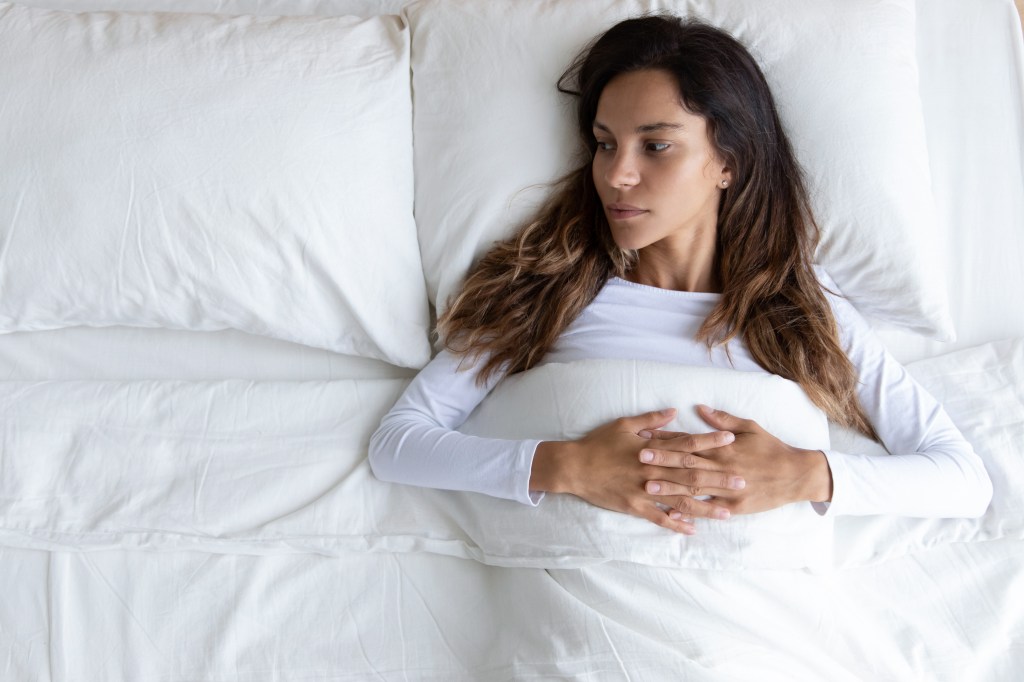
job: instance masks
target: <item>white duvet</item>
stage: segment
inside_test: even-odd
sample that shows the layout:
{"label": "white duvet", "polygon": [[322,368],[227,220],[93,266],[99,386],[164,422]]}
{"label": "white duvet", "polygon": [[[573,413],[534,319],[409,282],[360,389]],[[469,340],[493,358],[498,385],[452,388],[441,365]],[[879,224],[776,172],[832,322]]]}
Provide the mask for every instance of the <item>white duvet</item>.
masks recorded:
{"label": "white duvet", "polygon": [[[573,496],[549,495],[537,509],[476,494],[428,490],[376,481],[365,462],[367,438],[402,388],[403,380],[351,380],[320,382],[101,382],[85,381],[0,384],[0,408],[5,416],[0,481],[0,542],[28,549],[188,549],[232,553],[432,552],[509,566],[572,567],[613,559],[669,568],[823,568],[864,563],[938,544],[1020,536],[1024,506],[1013,492],[1024,482],[1019,446],[1024,422],[1022,341],[931,361],[916,372],[939,397],[989,466],[997,491],[990,513],[978,520],[841,519],[834,549],[832,522],[804,503],[720,523],[703,521],[695,538],[671,533],[644,520],[590,506]],[[701,402],[756,420],[784,440],[802,447],[828,447],[828,423],[795,384],[769,375],[626,361],[584,361],[541,367],[503,382],[464,426],[465,431],[499,437],[576,437],[611,418],[671,405],[680,409],[676,429],[706,430],[691,408]],[[965,358],[980,364],[973,372]]]}
{"label": "white duvet", "polygon": [[[422,551],[472,558],[497,565],[563,567],[615,559],[664,566],[737,569],[744,567],[826,567],[831,558],[831,522],[803,504],[702,526],[695,539],[682,536],[638,518],[597,508],[570,496],[548,496],[539,509],[477,495],[382,483],[372,476],[365,459],[367,438],[400,388],[400,381],[315,382],[69,382],[4,385],[0,391],[0,406],[6,413],[2,535],[26,548],[103,548],[190,549],[245,553],[376,551]],[[610,419],[667,406],[678,406],[680,416],[672,428],[706,431],[692,410],[698,401],[756,419],[781,438],[807,448],[828,446],[827,422],[797,385],[769,375],[616,360],[591,360],[565,365],[549,365],[509,379],[491,394],[464,427],[468,432],[499,437],[577,437]]]}
{"label": "white duvet", "polygon": [[[549,495],[537,509],[476,494],[439,491],[382,483],[373,477],[365,460],[367,438],[401,387],[400,380],[316,382],[53,382],[0,384],[0,406],[6,414],[1,538],[27,548],[101,549],[123,547],[255,553],[373,551],[427,551],[509,566],[567,567],[614,559],[659,566],[709,568],[825,568],[831,563],[832,522],[803,504],[702,526],[696,538],[675,534],[641,519],[597,508],[569,495]],[[795,384],[772,376],[727,370],[620,361],[585,361],[562,365],[547,365],[502,382],[463,428],[468,432],[497,437],[574,438],[613,418],[673,404],[680,412],[673,429],[707,431],[692,409],[701,402],[755,418],[781,438],[802,447],[828,447],[828,422]]]}
{"label": "white duvet", "polygon": [[[0,571],[10,596],[0,606],[0,638],[10,679],[248,680],[297,678],[465,680],[527,678],[743,680],[1012,679],[1024,637],[1024,578],[1015,567],[1024,555],[1018,497],[1024,436],[1024,341],[993,344],[911,366],[916,376],[940,398],[993,472],[997,495],[987,516],[971,522],[841,518],[831,533],[805,538],[813,559],[835,539],[828,565],[797,565],[790,554],[780,559],[758,536],[772,532],[770,515],[722,525],[732,536],[705,525],[693,543],[631,517],[595,509],[569,497],[549,496],[536,510],[479,496],[386,485],[371,478],[362,457],[370,431],[404,386],[401,380],[317,382],[60,382],[0,384],[4,414],[0,487]],[[537,429],[583,430],[610,415],[588,411],[646,409],[646,400],[697,398],[727,401],[728,378],[675,368],[600,363],[549,367],[510,383],[474,417],[466,429]],[[785,385],[768,388],[736,373],[736,401],[754,385],[780,406],[802,400]],[[795,430],[825,438],[809,408]],[[791,550],[800,539],[777,535],[772,539]],[[519,403],[518,424],[506,418]]]}

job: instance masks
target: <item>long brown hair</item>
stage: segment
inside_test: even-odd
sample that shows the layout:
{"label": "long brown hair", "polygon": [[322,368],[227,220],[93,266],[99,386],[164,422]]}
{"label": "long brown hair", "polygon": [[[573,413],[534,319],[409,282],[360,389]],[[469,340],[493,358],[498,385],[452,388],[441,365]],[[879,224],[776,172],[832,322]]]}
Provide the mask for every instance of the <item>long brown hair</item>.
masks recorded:
{"label": "long brown hair", "polygon": [[767,82],[752,55],[726,32],[696,21],[660,14],[624,21],[609,29],[578,56],[558,81],[559,90],[577,97],[577,128],[589,160],[557,182],[553,195],[536,216],[511,237],[498,243],[472,268],[462,288],[438,321],[438,331],[451,351],[485,361],[478,369],[478,381],[523,371],[537,365],[566,328],[594,298],[611,276],[624,276],[636,261],[636,252],[623,250],[615,245],[592,177],[590,163],[597,146],[592,130],[599,98],[606,84],[619,74],[648,69],[664,70],[675,77],[684,107],[706,119],[710,140],[732,172],[732,183],[722,194],[719,208],[715,262],[722,288],[721,298],[696,335],[711,348],[740,336],[757,363],[770,372],[799,383],[811,398],[833,421],[875,436],[856,394],[858,375],[840,345],[836,321],[811,264],[819,237],[799,165],[780,122]]}

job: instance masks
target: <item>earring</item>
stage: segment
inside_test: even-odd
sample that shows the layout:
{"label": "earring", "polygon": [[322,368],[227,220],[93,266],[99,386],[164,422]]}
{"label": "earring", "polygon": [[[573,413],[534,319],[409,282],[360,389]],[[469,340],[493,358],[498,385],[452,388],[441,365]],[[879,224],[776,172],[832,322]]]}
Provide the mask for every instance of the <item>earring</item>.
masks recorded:
{"label": "earring", "polygon": [[722,187],[725,188],[728,186],[728,182],[727,180],[723,180],[721,183]]}

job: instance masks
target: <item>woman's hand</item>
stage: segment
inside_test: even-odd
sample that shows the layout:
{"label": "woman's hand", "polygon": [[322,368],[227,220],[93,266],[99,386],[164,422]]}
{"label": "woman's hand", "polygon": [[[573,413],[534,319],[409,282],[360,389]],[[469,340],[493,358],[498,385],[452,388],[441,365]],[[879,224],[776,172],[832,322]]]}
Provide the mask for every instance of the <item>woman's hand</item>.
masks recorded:
{"label": "woman's hand", "polygon": [[766,431],[754,421],[743,419],[702,405],[698,407],[699,414],[711,427],[735,433],[735,441],[729,444],[688,454],[680,453],[673,443],[680,438],[691,438],[688,434],[658,431],[649,434],[658,444],[641,453],[640,459],[665,468],[725,472],[742,477],[745,484],[741,489],[712,490],[698,486],[682,485],[669,478],[652,478],[646,484],[647,493],[672,499],[681,495],[710,496],[710,500],[740,515],[769,510],[789,503],[801,501],[830,501],[832,493],[832,479],[826,458],[821,451],[796,448],[785,443]]}
{"label": "woman's hand", "polygon": [[[704,494],[727,496],[740,481],[723,470],[675,467],[641,462],[638,453],[655,445],[664,456],[685,457],[696,451],[711,451],[731,443],[734,438],[732,433],[718,432],[694,435],[679,435],[667,440],[653,441],[638,435],[639,431],[654,431],[670,422],[675,413],[674,408],[615,420],[597,428],[576,441],[545,441],[538,446],[531,475],[531,489],[573,494],[597,506],[645,518],[658,525],[687,535],[696,532],[692,522],[693,517],[727,518],[729,514],[722,506],[693,498],[689,490],[698,489]],[[658,480],[678,491],[655,496],[647,492],[644,485],[651,480]]]}

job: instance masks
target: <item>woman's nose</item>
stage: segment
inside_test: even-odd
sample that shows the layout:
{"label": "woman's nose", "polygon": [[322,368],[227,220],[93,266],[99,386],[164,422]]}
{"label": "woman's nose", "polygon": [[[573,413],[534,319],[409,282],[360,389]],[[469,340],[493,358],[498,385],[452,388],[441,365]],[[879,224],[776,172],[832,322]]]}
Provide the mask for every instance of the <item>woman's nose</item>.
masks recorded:
{"label": "woman's nose", "polygon": [[631,153],[617,150],[606,171],[606,180],[611,187],[627,187],[634,186],[639,181],[639,174],[635,158]]}

